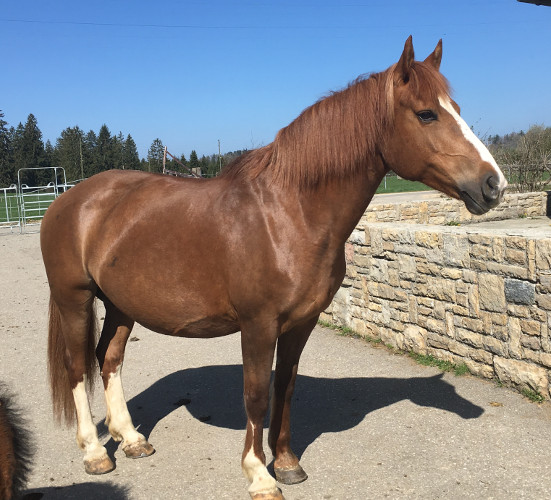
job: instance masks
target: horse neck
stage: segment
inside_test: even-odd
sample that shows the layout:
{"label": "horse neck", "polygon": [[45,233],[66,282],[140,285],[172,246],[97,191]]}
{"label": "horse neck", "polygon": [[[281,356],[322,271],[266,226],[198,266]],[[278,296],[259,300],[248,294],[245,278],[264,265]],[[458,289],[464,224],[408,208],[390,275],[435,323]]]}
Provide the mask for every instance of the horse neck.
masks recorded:
{"label": "horse neck", "polygon": [[342,247],[354,229],[367,208],[386,172],[382,160],[374,157],[368,165],[354,176],[346,178],[330,179],[315,188],[296,189],[294,197],[299,206],[305,224],[323,240],[332,243],[337,247]]}

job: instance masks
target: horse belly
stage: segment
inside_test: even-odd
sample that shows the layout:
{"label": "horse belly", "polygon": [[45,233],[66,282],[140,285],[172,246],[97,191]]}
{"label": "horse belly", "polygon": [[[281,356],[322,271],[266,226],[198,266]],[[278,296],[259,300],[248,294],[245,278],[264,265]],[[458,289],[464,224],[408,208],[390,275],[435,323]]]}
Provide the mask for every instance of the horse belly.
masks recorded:
{"label": "horse belly", "polygon": [[239,331],[239,325],[233,320],[229,318],[217,317],[209,317],[183,324],[178,325],[167,332],[161,331],[160,333],[176,336],[190,338],[214,338],[228,335]]}
{"label": "horse belly", "polygon": [[223,336],[233,333],[239,330],[237,319],[230,306],[223,299],[212,297],[208,298],[204,296],[187,292],[175,293],[162,293],[162,288],[153,286],[149,290],[154,289],[157,293],[150,294],[147,289],[131,291],[125,289],[123,293],[108,286],[101,291],[115,306],[132,319],[147,328],[158,333],[174,336],[202,338],[209,338]]}

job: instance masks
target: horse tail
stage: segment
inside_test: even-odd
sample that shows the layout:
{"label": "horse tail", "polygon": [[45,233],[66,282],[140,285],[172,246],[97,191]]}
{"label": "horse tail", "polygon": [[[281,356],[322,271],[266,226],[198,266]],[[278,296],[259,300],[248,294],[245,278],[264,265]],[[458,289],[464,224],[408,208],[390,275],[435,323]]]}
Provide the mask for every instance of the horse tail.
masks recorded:
{"label": "horse tail", "polygon": [[[48,354],[48,368],[54,416],[58,423],[64,422],[68,425],[74,424],[76,413],[72,389],[65,363],[66,355],[66,345],[61,325],[61,317],[59,308],[50,295],[49,311]],[[85,373],[89,391],[92,392],[96,370],[95,345],[97,326],[94,301],[92,303],[86,336],[87,342],[85,357]]]}
{"label": "horse tail", "polygon": [[26,485],[30,474],[32,458],[34,454],[34,449],[31,444],[30,436],[27,430],[28,426],[23,414],[14,404],[14,397],[0,382],[0,499],[11,500],[19,497]]}

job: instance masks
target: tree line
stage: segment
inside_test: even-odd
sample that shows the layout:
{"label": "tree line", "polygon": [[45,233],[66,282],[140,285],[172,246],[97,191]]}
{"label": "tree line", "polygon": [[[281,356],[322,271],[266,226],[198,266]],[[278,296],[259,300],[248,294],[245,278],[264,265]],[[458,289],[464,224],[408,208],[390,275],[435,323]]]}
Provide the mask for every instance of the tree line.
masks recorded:
{"label": "tree line", "polygon": [[551,127],[545,127],[541,125],[532,125],[527,132],[512,133],[502,136],[496,135],[488,137],[489,148],[497,162],[502,168],[510,183],[510,189],[523,192],[540,191],[546,189],[551,182]]}
{"label": "tree line", "polygon": [[[67,181],[74,182],[108,169],[131,169],[162,173],[164,146],[159,138],[153,140],[146,157],[140,159],[135,142],[129,133],[113,135],[105,123],[97,133],[92,130],[86,132],[77,126],[65,128],[52,146],[49,140],[44,143],[35,116],[30,113],[25,124],[19,123],[17,127],[9,127],[0,109],[0,187],[7,187],[17,182],[17,172],[23,168],[50,167],[61,167],[65,170]],[[510,182],[512,190],[533,191],[545,189],[551,182],[551,128],[535,124],[526,132],[511,133],[503,136],[495,135],[487,137],[485,141]],[[166,161],[166,170],[186,174],[191,170],[201,172],[202,177],[212,177],[217,175],[223,167],[246,150],[241,150],[220,155],[215,154],[199,157],[193,149],[187,159],[183,154],[177,160],[171,158]],[[49,175],[39,171],[29,171],[24,179],[28,185],[39,185],[52,179]]]}
{"label": "tree line", "polygon": [[[92,130],[86,132],[78,126],[65,128],[53,144],[48,140],[44,143],[36,118],[30,113],[25,124],[19,123],[17,127],[11,126],[4,119],[4,114],[0,109],[0,187],[7,187],[16,182],[19,169],[43,167],[62,167],[65,171],[67,181],[71,183],[109,169],[129,169],[153,172],[162,172],[164,151],[164,145],[159,138],[154,139],[145,158],[140,159],[135,142],[130,134],[125,135],[121,132],[113,136],[105,123],[97,133]],[[217,175],[221,169],[234,158],[245,152],[241,150],[224,154],[198,157],[196,151],[192,150],[188,159],[182,154],[177,161],[167,158],[166,169],[185,174],[190,170],[199,171],[204,176],[211,177]],[[42,171],[26,171],[25,183],[36,186],[52,180],[50,175]]]}

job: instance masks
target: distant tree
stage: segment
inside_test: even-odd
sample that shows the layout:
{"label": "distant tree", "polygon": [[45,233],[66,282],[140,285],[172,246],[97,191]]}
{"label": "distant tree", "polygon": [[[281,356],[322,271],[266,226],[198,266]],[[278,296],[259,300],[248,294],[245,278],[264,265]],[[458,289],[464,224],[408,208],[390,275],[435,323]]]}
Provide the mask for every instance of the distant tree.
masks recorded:
{"label": "distant tree", "polygon": [[147,159],[148,161],[148,171],[153,172],[162,172],[162,163],[164,152],[164,147],[162,141],[157,137],[152,143],[148,151]]}
{"label": "distant tree", "polygon": [[97,153],[97,146],[98,140],[97,136],[93,130],[91,130],[83,137],[83,163],[84,177],[86,178],[100,172],[99,161]]}
{"label": "distant tree", "polygon": [[11,142],[10,132],[7,126],[8,124],[4,119],[4,113],[0,110],[0,187],[8,187],[15,182],[13,163],[11,160],[11,151],[12,147]]}
{"label": "distant tree", "polygon": [[100,172],[114,168],[114,158],[115,154],[114,145],[115,140],[112,137],[107,125],[103,124],[101,127],[97,137],[97,141],[95,151],[95,156],[97,171]]}
{"label": "distant tree", "polygon": [[136,170],[140,169],[140,161],[136,145],[133,139],[129,133],[124,143],[123,156],[123,168],[128,169],[132,169]]}
{"label": "distant tree", "polygon": [[509,179],[510,189],[522,192],[537,191],[545,189],[551,182],[551,129],[539,125],[530,127],[527,133],[511,134],[504,136],[502,144],[491,146],[491,150],[497,162],[501,165]]}
{"label": "distant tree", "polygon": [[188,165],[190,169],[196,169],[201,167],[199,166],[201,166],[199,161],[198,156],[195,150],[192,150],[190,154],[190,158],[188,164]]}
{"label": "distant tree", "polygon": [[68,181],[76,181],[85,177],[84,170],[84,160],[81,154],[83,151],[83,146],[84,132],[77,126],[72,128],[70,127],[62,131],[60,136],[56,141],[55,157],[57,166],[64,168],[66,177]]}
{"label": "distant tree", "polygon": [[112,164],[110,168],[123,169],[124,167],[124,144],[125,140],[121,131],[117,136],[113,136],[111,146],[112,152],[111,156],[112,160]]}
{"label": "distant tree", "polygon": [[[33,114],[29,114],[25,126],[20,123],[15,132],[13,145],[14,153],[14,166],[16,172],[22,169],[27,169],[40,167],[44,157],[44,146],[42,140],[42,134],[38,126],[37,121]],[[44,180],[40,172],[34,171],[26,171],[24,174],[24,183],[31,185],[37,185]]]}
{"label": "distant tree", "polygon": [[50,141],[51,140],[47,140],[45,145],[44,148],[44,154],[45,152],[44,158],[41,164],[44,167],[55,167],[55,150],[53,146]]}

